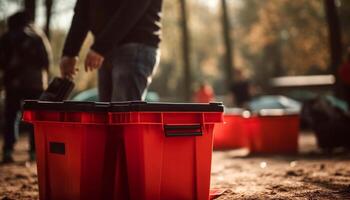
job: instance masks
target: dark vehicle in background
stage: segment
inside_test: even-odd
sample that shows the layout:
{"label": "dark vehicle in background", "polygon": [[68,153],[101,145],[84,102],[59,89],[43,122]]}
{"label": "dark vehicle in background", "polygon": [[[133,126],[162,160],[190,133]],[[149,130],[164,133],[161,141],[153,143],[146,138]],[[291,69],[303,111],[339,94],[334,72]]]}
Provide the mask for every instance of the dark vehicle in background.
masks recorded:
{"label": "dark vehicle in background", "polygon": [[260,110],[267,109],[284,109],[293,111],[297,113],[300,113],[302,105],[300,102],[282,95],[265,95],[253,99],[253,100],[248,103],[248,109],[254,112],[259,112]]}
{"label": "dark vehicle in background", "polygon": [[303,103],[310,100],[315,99],[319,96],[328,95],[332,93],[333,86],[335,82],[335,77],[332,75],[310,75],[306,76],[290,76],[271,78],[270,83],[269,94],[274,94],[283,95],[291,98]]}

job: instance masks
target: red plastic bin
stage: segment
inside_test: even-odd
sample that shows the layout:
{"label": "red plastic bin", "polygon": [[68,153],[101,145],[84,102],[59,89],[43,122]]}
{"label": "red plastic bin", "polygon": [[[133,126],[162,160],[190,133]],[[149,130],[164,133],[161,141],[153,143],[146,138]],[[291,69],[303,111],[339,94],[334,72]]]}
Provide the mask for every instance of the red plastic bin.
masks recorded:
{"label": "red plastic bin", "polygon": [[[117,104],[112,105],[112,112],[110,113],[111,133],[122,133],[122,137],[118,138],[123,140],[124,152],[115,150],[109,152],[118,152],[120,158],[126,162],[126,169],[117,165],[115,172],[115,193],[113,199],[152,200],[159,200],[163,199],[172,200],[188,199],[209,200],[210,177],[214,124],[222,122],[222,116],[223,108],[221,104],[175,104],[135,103],[137,102],[128,104],[128,106]],[[124,178],[122,176],[125,169],[127,172],[127,193],[123,185]]]}
{"label": "red plastic bin", "polygon": [[293,154],[298,153],[299,120],[299,115],[294,112],[289,112],[285,110],[271,109],[269,110],[262,110],[259,115],[253,115],[252,117],[244,119],[244,133],[249,140],[249,149],[251,153],[263,153],[286,154]]}
{"label": "red plastic bin", "polygon": [[67,102],[55,103],[31,101],[26,101],[24,107],[23,120],[33,124],[35,131],[35,140],[37,160],[37,167],[39,183],[39,195],[41,200],[88,199],[100,199],[108,192],[105,188],[114,181],[113,178],[108,179],[105,175],[105,164],[110,160],[105,155],[106,140],[108,132],[108,124],[107,105],[84,102]]}
{"label": "red plastic bin", "polygon": [[244,120],[242,116],[244,110],[240,109],[225,109],[224,119],[224,123],[216,125],[214,129],[214,149],[217,150],[222,150],[233,149],[242,148],[246,147],[248,142],[247,139],[243,133],[243,124]]}

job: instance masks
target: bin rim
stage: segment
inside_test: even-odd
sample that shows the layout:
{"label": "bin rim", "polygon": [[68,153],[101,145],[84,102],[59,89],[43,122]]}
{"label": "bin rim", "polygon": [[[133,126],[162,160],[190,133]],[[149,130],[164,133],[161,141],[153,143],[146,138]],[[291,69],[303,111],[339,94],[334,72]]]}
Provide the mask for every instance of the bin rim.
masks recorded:
{"label": "bin rim", "polygon": [[108,111],[109,103],[100,102],[78,101],[67,101],[57,102],[49,101],[29,100],[25,100],[23,106],[22,104],[22,109],[25,111],[46,111],[67,112],[106,112]]}
{"label": "bin rim", "polygon": [[224,110],[224,107],[222,103],[218,102],[204,103],[181,103],[159,102],[155,102],[135,101],[131,101],[129,102],[111,102],[110,105],[110,112],[221,112],[221,114]]}
{"label": "bin rim", "polygon": [[80,101],[67,101],[55,102],[49,101],[29,100],[25,100],[21,108],[25,111],[46,111],[69,112],[218,112],[222,113],[224,111],[224,107],[222,103],[215,102],[209,103],[174,103],[152,102],[152,103],[141,101],[115,102],[102,102]]}

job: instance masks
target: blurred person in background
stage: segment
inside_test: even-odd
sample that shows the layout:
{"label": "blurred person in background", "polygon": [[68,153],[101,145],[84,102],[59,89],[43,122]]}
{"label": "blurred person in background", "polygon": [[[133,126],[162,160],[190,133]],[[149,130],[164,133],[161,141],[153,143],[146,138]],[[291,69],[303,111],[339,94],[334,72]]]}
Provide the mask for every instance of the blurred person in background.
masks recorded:
{"label": "blurred person in background", "polygon": [[347,51],[347,55],[346,60],[340,68],[339,67],[338,75],[340,79],[340,82],[342,86],[342,97],[348,104],[349,107],[350,105],[350,47],[348,47]]}
{"label": "blurred person in background", "polygon": [[247,103],[251,100],[252,95],[251,94],[251,84],[248,78],[244,75],[242,70],[240,69],[235,69],[234,72],[234,80],[230,88],[231,93],[233,96],[233,101],[235,106],[240,107],[245,107]]}
{"label": "blurred person in background", "polygon": [[152,79],[153,74],[159,61],[160,27],[162,0],[107,0],[102,2],[98,0],[77,0],[75,7],[75,12],[69,32],[65,43],[60,66],[62,76],[66,78],[72,79],[76,73],[77,56],[84,40],[90,30],[94,36],[94,42],[89,51],[85,59],[85,71],[92,71],[98,68],[98,84],[99,100],[107,102],[112,101],[121,101],[144,100],[146,91]]}
{"label": "blurred person in background", "polygon": [[[24,12],[19,12],[9,17],[8,22],[8,30],[0,39],[0,68],[3,72],[3,81],[5,93],[5,122],[3,131],[4,137],[3,154],[2,163],[13,162],[12,154],[17,137],[14,130],[16,117],[21,107],[21,101],[25,99],[36,99],[40,96],[47,84],[47,75],[49,67],[51,51],[46,36],[39,30],[33,26],[28,15]],[[35,160],[35,151],[33,131],[32,127],[29,128],[30,134],[30,159]]]}
{"label": "blurred person in background", "polygon": [[214,99],[214,92],[212,87],[206,82],[201,82],[197,90],[194,94],[193,98],[193,102],[198,103],[208,103],[213,101]]}

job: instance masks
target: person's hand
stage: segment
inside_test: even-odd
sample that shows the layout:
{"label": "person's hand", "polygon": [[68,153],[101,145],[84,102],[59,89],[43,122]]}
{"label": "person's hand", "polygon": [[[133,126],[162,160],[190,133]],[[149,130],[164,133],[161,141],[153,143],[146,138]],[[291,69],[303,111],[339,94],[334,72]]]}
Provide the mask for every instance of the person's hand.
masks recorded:
{"label": "person's hand", "polygon": [[63,56],[61,59],[60,64],[61,75],[63,78],[67,78],[72,80],[74,76],[78,70],[79,69],[75,68],[76,66],[76,64],[78,60],[78,58],[76,57]]}
{"label": "person's hand", "polygon": [[104,57],[95,51],[90,49],[90,50],[87,55],[85,61],[85,72],[92,71],[95,69],[99,69],[101,67],[104,60]]}

